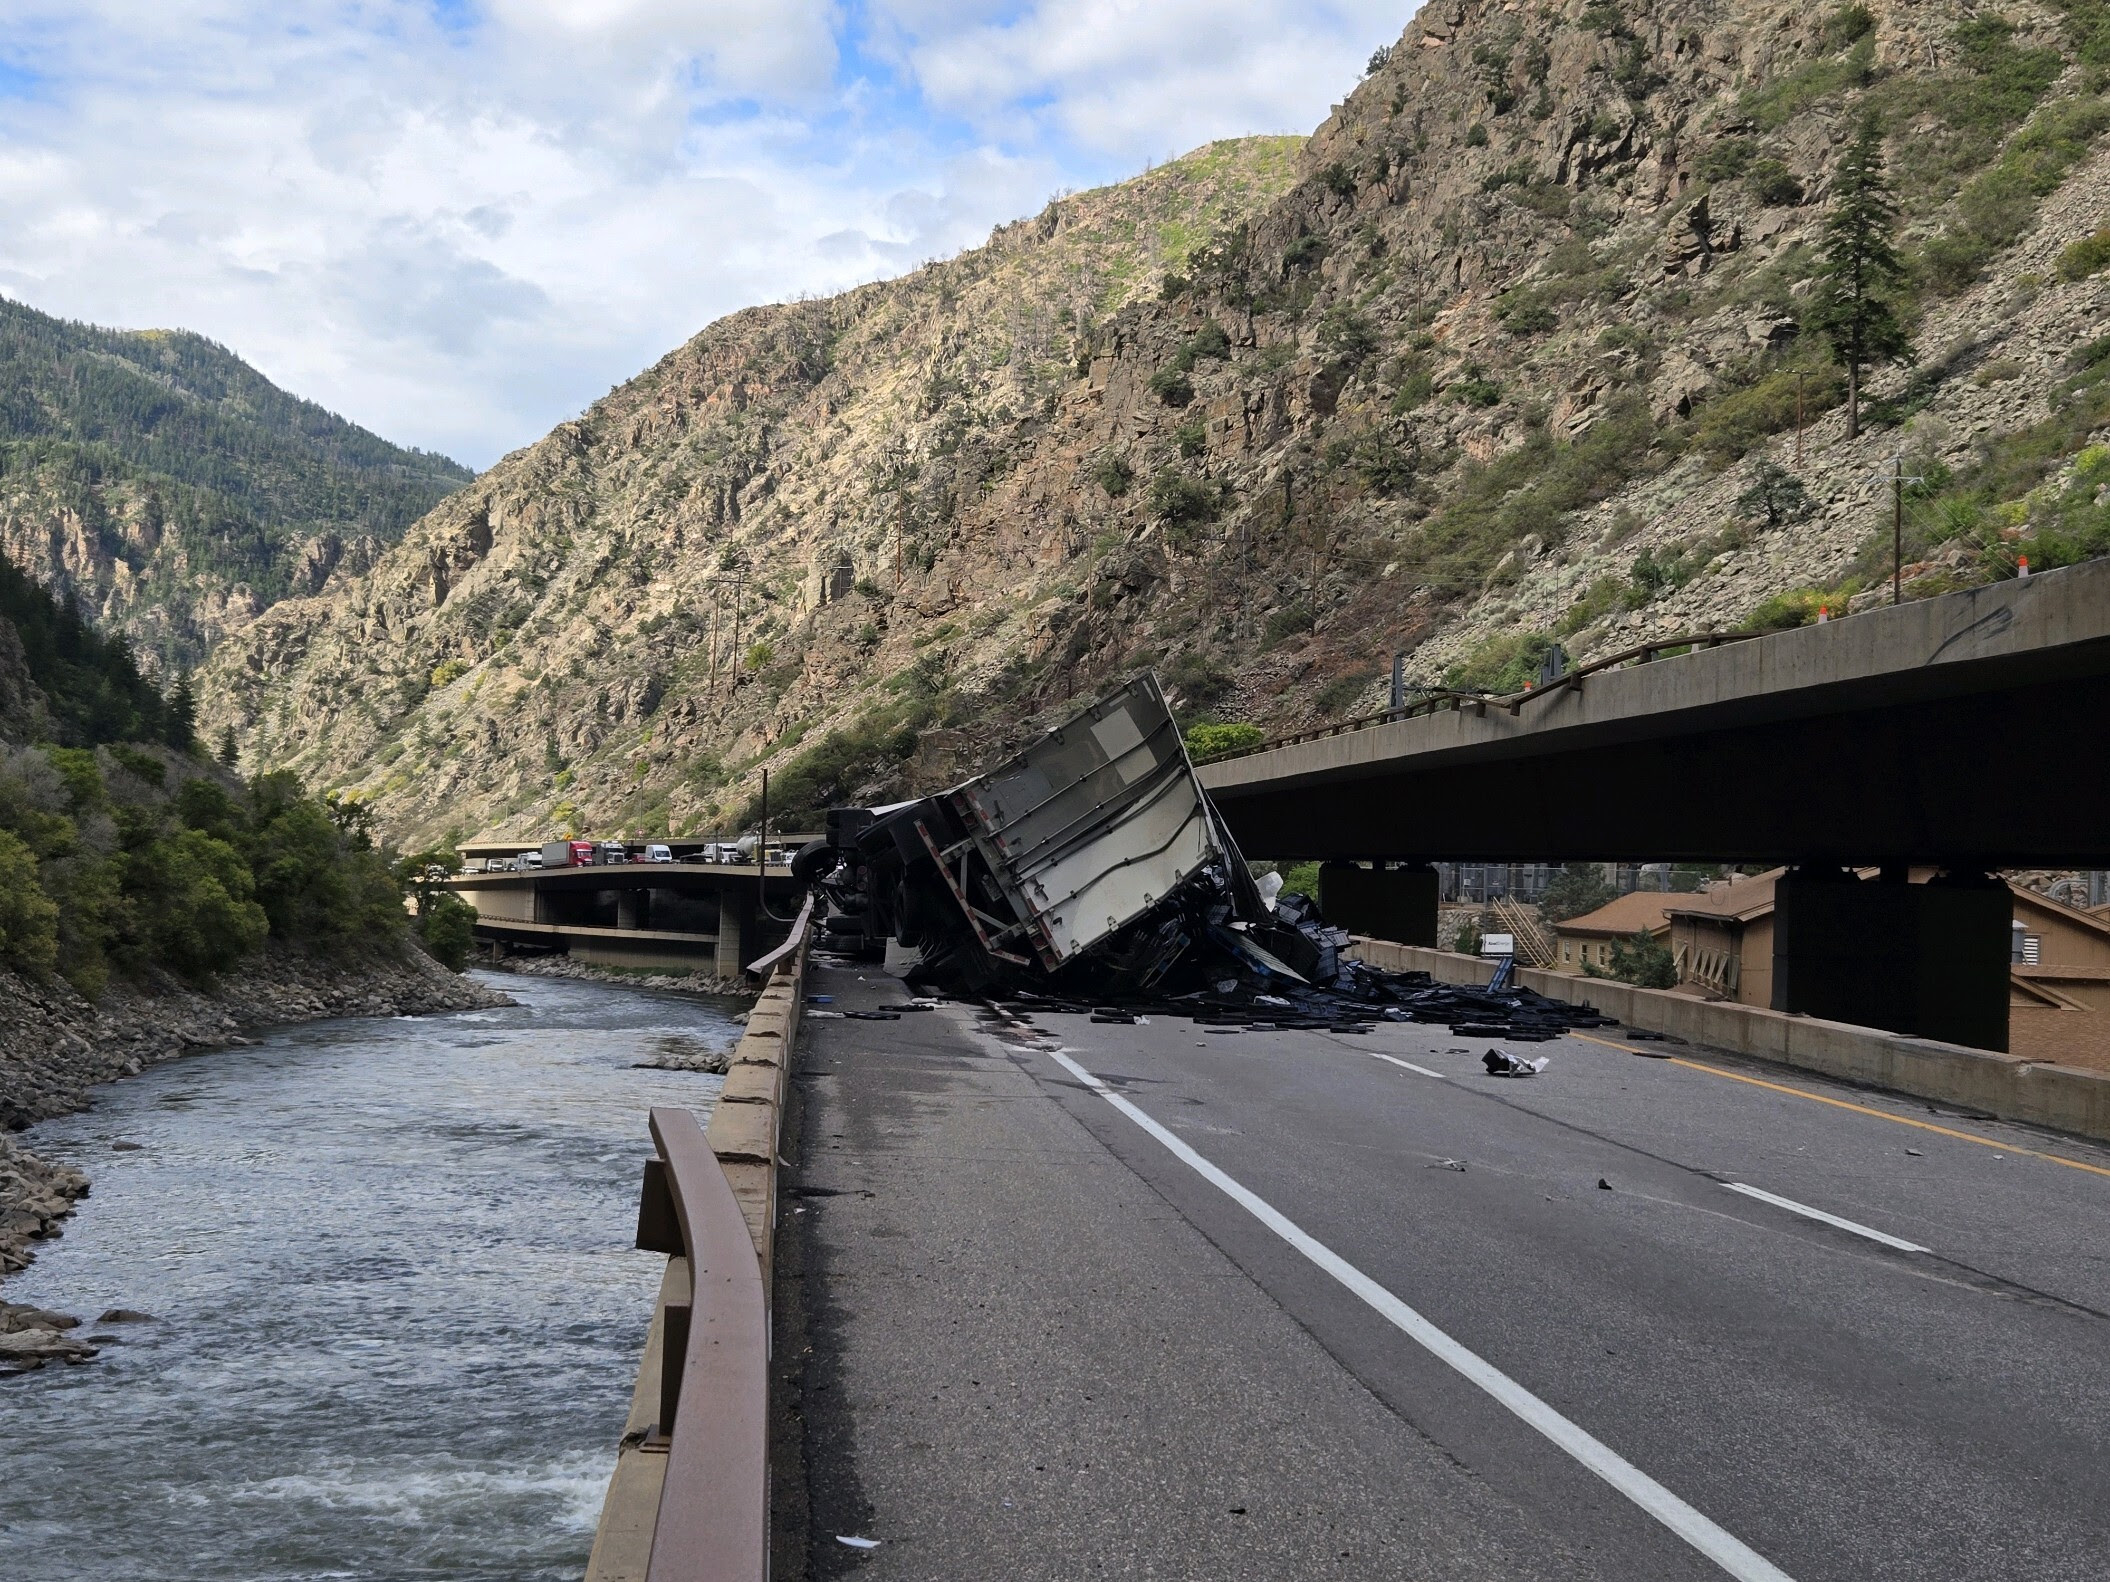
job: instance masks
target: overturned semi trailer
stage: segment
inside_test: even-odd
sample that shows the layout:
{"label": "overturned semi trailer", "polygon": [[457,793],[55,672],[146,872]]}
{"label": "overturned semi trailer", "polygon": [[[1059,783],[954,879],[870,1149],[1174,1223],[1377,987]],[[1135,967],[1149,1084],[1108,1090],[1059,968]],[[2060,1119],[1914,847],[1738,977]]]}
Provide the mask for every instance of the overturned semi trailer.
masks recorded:
{"label": "overturned semi trailer", "polygon": [[1312,958],[1310,941],[1277,919],[1203,791],[1154,676],[1146,672],[983,775],[930,797],[882,807],[831,809],[824,838],[800,854],[799,876],[820,884],[832,903],[822,943],[870,954],[890,939],[922,953],[910,979],[963,993],[1044,981],[1072,994],[1116,996],[1161,992],[1229,950],[1261,966],[1309,982],[1276,952]]}

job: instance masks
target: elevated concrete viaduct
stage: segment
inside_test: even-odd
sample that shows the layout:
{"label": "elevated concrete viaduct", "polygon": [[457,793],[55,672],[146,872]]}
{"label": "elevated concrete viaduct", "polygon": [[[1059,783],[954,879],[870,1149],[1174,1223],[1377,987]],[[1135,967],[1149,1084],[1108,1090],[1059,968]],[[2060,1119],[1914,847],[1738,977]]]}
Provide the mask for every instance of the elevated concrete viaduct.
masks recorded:
{"label": "elevated concrete viaduct", "polygon": [[676,862],[655,864],[638,863],[460,875],[447,886],[477,909],[477,937],[510,949],[562,950],[579,959],[600,964],[688,971],[706,967],[721,978],[730,978],[784,937],[786,925],[767,915],[759,902],[766,884],[769,909],[780,919],[796,912],[798,903],[788,867],[771,867],[762,875],[752,866]]}
{"label": "elevated concrete viaduct", "polygon": [[[1776,1007],[1996,1049],[2005,1047],[2007,915],[1984,876],[1996,868],[2110,865],[2110,561],[2099,562],[1557,682],[1519,699],[1471,701],[1412,718],[1380,719],[1203,765],[1201,778],[1247,855],[1337,862],[1621,858],[1786,864],[1776,936]],[[1380,906],[1407,943],[1434,942],[1434,880],[1412,869],[1338,878],[1334,889],[1355,893],[1344,926],[1366,929]],[[1904,884],[1911,863],[1947,870],[1935,885]],[[1881,865],[1887,882],[1857,883],[1850,865]]]}

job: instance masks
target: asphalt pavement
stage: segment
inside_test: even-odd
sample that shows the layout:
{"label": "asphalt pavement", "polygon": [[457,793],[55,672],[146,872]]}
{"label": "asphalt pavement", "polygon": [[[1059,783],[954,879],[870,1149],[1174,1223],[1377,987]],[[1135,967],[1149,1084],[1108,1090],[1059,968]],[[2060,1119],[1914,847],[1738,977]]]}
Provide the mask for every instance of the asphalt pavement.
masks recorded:
{"label": "asphalt pavement", "polygon": [[[1500,1040],[1455,1039],[1442,1027],[1382,1023],[1370,1033],[1207,1032],[1180,1018],[1131,1025],[950,1006],[889,1021],[809,1020],[797,1070],[803,1110],[789,1195],[809,1356],[802,1412],[813,1573],[929,1579],[1434,1577],[1451,1578],[2103,1578],[2110,1556],[2110,1150],[1702,1051],[1602,1034],[1516,1048],[1551,1061],[1540,1077],[1491,1078],[1479,1058]],[[811,984],[840,1011],[902,1000],[895,980],[830,968]]]}

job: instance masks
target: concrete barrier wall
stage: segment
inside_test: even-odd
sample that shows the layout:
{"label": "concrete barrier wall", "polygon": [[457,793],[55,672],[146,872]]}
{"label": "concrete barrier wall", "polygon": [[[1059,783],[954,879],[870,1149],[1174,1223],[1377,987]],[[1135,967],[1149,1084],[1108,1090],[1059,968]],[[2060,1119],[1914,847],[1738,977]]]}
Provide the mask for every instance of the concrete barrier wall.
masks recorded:
{"label": "concrete barrier wall", "polygon": [[[2099,1139],[2110,1140],[2110,1075],[1730,1002],[1711,1002],[1676,993],[1522,967],[1515,974],[1520,985],[1563,1002],[1587,1004],[1636,1028],[1673,1035],[1689,1042],[1854,1082]],[[1419,970],[1445,983],[1485,984],[1494,964],[1478,958],[1357,936],[1350,953],[1387,970]]]}

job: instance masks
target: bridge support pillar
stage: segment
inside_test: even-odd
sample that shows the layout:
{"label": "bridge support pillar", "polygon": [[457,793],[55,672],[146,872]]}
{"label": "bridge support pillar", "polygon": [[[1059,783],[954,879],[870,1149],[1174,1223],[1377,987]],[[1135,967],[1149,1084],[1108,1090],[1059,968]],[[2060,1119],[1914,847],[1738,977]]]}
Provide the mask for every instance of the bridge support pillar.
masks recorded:
{"label": "bridge support pillar", "polygon": [[721,889],[719,894],[715,972],[720,978],[737,978],[744,972],[746,946],[757,941],[755,899],[753,886],[730,885]]}
{"label": "bridge support pillar", "polygon": [[1433,947],[1437,944],[1439,876],[1428,864],[1387,865],[1381,861],[1368,868],[1347,862],[1327,862],[1320,867],[1318,904],[1328,923],[1358,934],[1406,945]]}
{"label": "bridge support pillar", "polygon": [[638,889],[625,889],[616,892],[617,926],[623,929],[645,929],[650,927],[649,891]]}
{"label": "bridge support pillar", "polygon": [[1903,869],[1886,869],[1878,880],[1864,881],[1845,869],[1797,868],[1776,881],[1773,1008],[2003,1053],[2008,1046],[2008,988],[2012,902],[2004,881],[1979,873],[1944,874],[1927,883],[1909,883]]}

